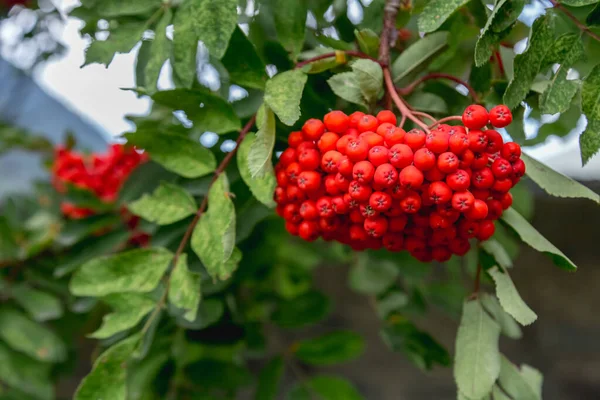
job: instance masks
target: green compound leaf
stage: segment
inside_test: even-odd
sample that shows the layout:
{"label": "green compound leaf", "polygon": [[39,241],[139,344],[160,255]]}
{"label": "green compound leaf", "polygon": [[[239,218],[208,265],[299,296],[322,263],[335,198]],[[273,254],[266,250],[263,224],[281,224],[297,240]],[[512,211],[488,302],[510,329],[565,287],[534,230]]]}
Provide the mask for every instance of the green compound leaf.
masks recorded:
{"label": "green compound leaf", "polygon": [[54,333],[44,326],[31,320],[18,311],[5,308],[6,309],[0,310],[0,338],[9,346],[13,349],[42,362],[61,362],[65,360],[67,356],[67,348],[60,338]]}
{"label": "green compound leaf", "polygon": [[352,63],[351,67],[357,78],[360,89],[364,99],[370,104],[381,98],[383,94],[383,71],[380,65],[372,60],[360,59]]}
{"label": "green compound leaf", "polygon": [[515,210],[513,208],[509,208],[503,213],[502,220],[516,232],[523,241],[533,248],[549,256],[557,266],[558,266],[569,271],[574,271],[578,268],[572,261],[542,235],[524,218]]}
{"label": "green compound leaf", "polygon": [[161,0],[139,0],[135,1],[107,0],[97,0],[94,5],[93,10],[103,17],[112,18],[126,16],[133,16],[138,15],[143,16],[147,15],[161,6],[162,2]]}
{"label": "green compound leaf", "polygon": [[418,27],[420,32],[430,33],[436,30],[457,10],[469,2],[469,0],[431,0],[425,7],[421,13],[418,20]]}
{"label": "green compound leaf", "polygon": [[[512,399],[527,400],[541,400],[541,396],[539,394],[539,386],[535,388],[529,383],[516,366],[509,361],[506,357],[502,356],[501,359],[501,369],[498,381],[504,392],[508,393]],[[528,371],[526,375],[528,379],[531,379],[531,375]],[[533,382],[537,386],[540,382]]]}
{"label": "green compound leaf", "polygon": [[161,225],[167,225],[185,218],[195,213],[198,208],[194,199],[186,190],[179,186],[166,182],[162,182],[158,188],[151,194],[145,194],[139,199],[133,202],[129,203],[128,208],[132,213],[141,217],[151,222]]}
{"label": "green compound leaf", "polygon": [[588,120],[587,126],[585,130],[580,137],[580,146],[581,150],[582,164],[585,165],[600,149],[600,120]]}
{"label": "green compound leaf", "polygon": [[197,178],[208,174],[212,172],[216,169],[216,160],[213,153],[199,143],[188,138],[177,134],[138,131],[134,133],[129,133],[124,136],[128,142],[148,152],[154,161],[160,164],[165,168],[186,178]]}
{"label": "green compound leaf", "polygon": [[265,65],[258,54],[255,47],[250,41],[241,28],[237,27],[233,33],[228,48],[221,61],[227,70],[230,81],[241,86],[263,90],[267,79],[267,75],[265,69]]}
{"label": "green compound leaf", "polygon": [[503,309],[497,297],[487,293],[482,293],[480,296],[480,300],[483,307],[490,313],[501,328],[501,333],[512,339],[520,339],[522,336],[522,332],[521,328],[514,318]]}
{"label": "green compound leaf", "polygon": [[291,55],[292,60],[296,60],[297,56],[302,50],[304,44],[307,13],[307,2],[301,1],[275,0],[273,6],[273,10],[275,26],[277,37],[283,46]]}
{"label": "green compound leaf", "polygon": [[355,30],[354,34],[358,43],[360,50],[364,53],[372,57],[377,57],[379,51],[380,43],[380,38],[376,33],[369,29],[362,29],[360,30]]}
{"label": "green compound leaf", "polygon": [[[155,37],[150,46],[149,53],[149,57],[144,69],[144,81],[146,89],[150,93],[154,93],[157,89],[157,83],[162,67],[171,54],[171,43],[166,34],[167,27],[171,24],[173,16],[172,10],[170,8],[166,8],[163,15],[156,27],[155,32]],[[125,4],[129,2],[121,2]]]}
{"label": "green compound leaf", "polygon": [[173,75],[174,80],[178,87],[191,88],[196,78],[196,59],[198,43],[198,38],[194,29],[195,19],[192,11],[195,8],[194,1],[184,1],[177,9],[173,21],[173,53],[172,57]]}
{"label": "green compound leaf", "polygon": [[506,271],[502,272],[497,266],[488,271],[494,280],[496,285],[496,293],[503,309],[522,325],[526,326],[532,324],[537,318],[537,316],[522,299],[510,277]]}
{"label": "green compound leaf", "polygon": [[[36,399],[45,400],[51,400],[55,398],[53,384],[49,377],[50,369],[50,365],[32,359],[24,355],[11,350],[2,343],[0,343],[0,380],[7,386],[15,388]],[[10,399],[18,399],[21,397],[11,397]]]}
{"label": "green compound leaf", "polygon": [[584,79],[582,87],[582,108],[588,120],[600,120],[600,64],[595,66],[586,78]]}
{"label": "green compound leaf", "polygon": [[276,75],[266,83],[265,95],[264,99],[267,104],[284,124],[291,126],[299,119],[301,114],[300,107],[300,103],[303,91],[308,78],[302,70],[297,69],[280,73]]}
{"label": "green compound leaf", "polygon": [[171,274],[170,287],[168,295],[169,302],[178,308],[187,310],[183,317],[191,322],[195,321],[197,314],[201,298],[201,276],[193,273],[189,270],[187,260],[187,253],[180,256],[174,269]]}
{"label": "green compound leaf", "polygon": [[599,1],[597,0],[560,0],[560,3],[571,6],[576,7],[581,7],[596,3]]}
{"label": "green compound leaf", "polygon": [[354,72],[342,72],[334,75],[327,81],[333,92],[339,97],[351,103],[357,104],[366,108],[366,103],[360,87],[357,74]]}
{"label": "green compound leaf", "polygon": [[127,362],[135,349],[140,339],[139,335],[135,335],[124,340],[114,345],[102,353],[94,363],[92,370],[81,382],[74,396],[74,400],[96,400],[101,399],[122,400],[126,400],[127,396]]}
{"label": "green compound leaf", "polygon": [[414,43],[404,51],[401,54],[393,63],[392,68],[392,74],[396,83],[413,72],[418,68],[431,60],[434,55],[447,46],[448,40],[448,32],[436,32],[426,36]]}
{"label": "green compound leaf", "polygon": [[363,400],[365,399],[349,381],[343,378],[329,375],[320,375],[307,380],[304,384],[295,386],[287,395],[286,400],[307,400],[312,398],[313,394],[317,394],[319,400]]}
{"label": "green compound leaf", "polygon": [[112,308],[113,312],[104,316],[102,326],[96,331],[88,336],[99,339],[105,339],[119,332],[132,328],[138,324],[146,314],[147,314],[156,306],[155,301],[141,294],[131,293],[124,293],[120,294],[114,294],[104,297],[102,300]]}
{"label": "green compound leaf", "polygon": [[295,347],[295,356],[303,362],[314,365],[330,365],[349,361],[359,357],[363,353],[365,345],[364,340],[361,336],[353,332],[347,331],[340,331],[329,333],[316,338],[303,340],[297,343]]}
{"label": "green compound leaf", "polygon": [[189,10],[192,21],[192,27],[198,39],[204,43],[212,56],[221,59],[225,53],[230,39],[237,25],[237,0],[187,0],[192,3]]}
{"label": "green compound leaf", "polygon": [[284,369],[284,362],[282,357],[279,356],[272,359],[261,371],[258,379],[258,383],[255,397],[253,398],[256,400],[276,400],[283,375]]}
{"label": "green compound leaf", "polygon": [[53,295],[43,291],[29,287],[23,284],[11,288],[11,295],[20,306],[24,308],[31,317],[36,321],[41,322],[60,318],[63,314],[63,307],[59,299]]}
{"label": "green compound leaf", "polygon": [[77,296],[86,296],[99,297],[114,293],[133,292],[150,292],[157,286],[174,255],[169,250],[162,248],[152,248],[150,249],[136,249],[114,255],[100,257],[85,263],[73,276],[70,283],[70,291]]}
{"label": "green compound leaf", "polygon": [[129,53],[133,48],[141,39],[142,35],[147,28],[146,22],[134,21],[136,22],[128,22],[117,26],[111,30],[108,38],[104,41],[94,40],[86,50],[85,62],[83,66],[95,63],[103,64],[107,67],[109,66],[117,53]]}
{"label": "green compound leaf", "polygon": [[500,355],[498,347],[500,328],[498,324],[487,314],[478,300],[465,302],[456,341],[456,350],[454,370],[454,376],[460,392],[470,399],[480,399],[488,395],[492,390],[493,385],[500,374]]}
{"label": "green compound leaf", "polygon": [[277,184],[273,169],[272,167],[267,169],[263,177],[253,177],[250,168],[248,159],[257,136],[250,132],[242,142],[237,152],[237,161],[240,174],[243,180],[250,189],[253,195],[262,203],[269,208],[273,208],[275,205],[273,198],[274,191]]}
{"label": "green compound leaf", "polygon": [[520,155],[526,166],[526,175],[530,178],[547,193],[553,196],[567,198],[585,198],[600,204],[600,195],[594,192],[585,186],[574,180],[554,170],[524,153]]}
{"label": "green compound leaf", "polygon": [[236,218],[234,205],[230,197],[228,180],[225,174],[221,174],[211,187],[208,196],[208,209],[201,218],[192,235],[191,246],[206,268],[209,275],[215,279],[227,280],[236,268],[242,256],[240,250],[234,247]]}
{"label": "green compound leaf", "polygon": [[537,19],[532,26],[527,48],[524,53],[517,55],[514,62],[514,76],[509,84],[503,97],[503,101],[508,107],[512,109],[516,108],[529,92],[532,84],[542,65],[548,50],[552,45],[553,41],[553,37],[551,25],[551,20],[549,16],[545,16]]}
{"label": "green compound leaf", "polygon": [[276,126],[275,117],[272,110],[267,106],[263,104],[259,109],[257,115],[256,122],[258,129],[255,139],[252,143],[247,158],[247,162],[251,177],[256,178],[261,178],[274,173],[273,171],[272,158],[276,137]]}

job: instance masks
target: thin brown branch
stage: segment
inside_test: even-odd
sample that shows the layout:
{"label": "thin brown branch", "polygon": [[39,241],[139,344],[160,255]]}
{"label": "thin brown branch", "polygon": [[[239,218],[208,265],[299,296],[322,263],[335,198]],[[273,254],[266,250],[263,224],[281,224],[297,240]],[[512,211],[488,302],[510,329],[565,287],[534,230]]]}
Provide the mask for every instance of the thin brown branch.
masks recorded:
{"label": "thin brown branch", "polygon": [[465,81],[459,78],[449,74],[441,73],[430,73],[419,78],[406,87],[397,89],[398,93],[402,96],[408,95],[414,91],[420,84],[429,80],[438,79],[447,79],[464,86],[468,89],[470,95],[476,103],[480,103],[479,97],[475,90]]}
{"label": "thin brown branch", "polygon": [[600,36],[594,32],[587,26],[583,23],[565,7],[562,4],[555,0],[549,0],[553,7],[560,11],[564,14],[575,23],[580,30],[588,35],[595,40],[600,42]]}
{"label": "thin brown branch", "polygon": [[346,55],[358,58],[367,59],[371,60],[375,62],[379,63],[379,61],[370,56],[359,51],[339,51],[335,52],[332,52],[313,57],[303,61],[296,64],[295,69],[303,68],[304,66],[314,62],[330,58],[336,57],[340,54]]}
{"label": "thin brown branch", "polygon": [[384,17],[382,34],[380,38],[379,61],[384,69],[388,67],[390,63],[390,49],[397,34],[395,23],[397,14],[401,4],[401,0],[387,0],[384,9]]}
{"label": "thin brown branch", "polygon": [[446,122],[455,121],[461,121],[462,123],[462,117],[458,116],[449,116],[439,120],[435,123],[429,126],[428,128],[431,129],[438,125]]}
{"label": "thin brown branch", "polygon": [[501,57],[500,53],[498,50],[494,52],[494,56],[496,60],[501,77],[502,78],[504,78],[506,75],[504,64]]}
{"label": "thin brown branch", "polygon": [[429,119],[434,122],[437,122],[437,119],[431,115],[427,113],[419,111],[414,111],[413,109],[412,114]]}
{"label": "thin brown branch", "polygon": [[392,79],[391,74],[388,68],[383,69],[385,84],[386,82],[387,90],[388,92],[401,114],[412,121],[418,126],[421,127],[426,133],[430,132],[428,126],[414,115],[397,93]]}

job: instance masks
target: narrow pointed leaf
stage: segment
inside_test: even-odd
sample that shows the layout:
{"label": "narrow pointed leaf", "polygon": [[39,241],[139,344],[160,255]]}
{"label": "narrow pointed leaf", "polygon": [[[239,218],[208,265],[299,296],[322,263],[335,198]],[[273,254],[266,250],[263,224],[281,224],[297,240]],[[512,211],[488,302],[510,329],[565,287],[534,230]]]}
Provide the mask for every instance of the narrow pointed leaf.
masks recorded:
{"label": "narrow pointed leaf", "polygon": [[469,0],[431,0],[425,7],[419,16],[418,23],[419,31],[427,33],[435,31],[457,10],[469,2]]}
{"label": "narrow pointed leaf", "polygon": [[192,4],[189,17],[193,19],[192,27],[196,34],[198,39],[202,41],[208,49],[211,55],[219,59],[223,57],[227,48],[231,36],[237,25],[237,0],[221,0],[217,1],[211,0],[188,0]]}
{"label": "narrow pointed leaf", "polygon": [[351,103],[357,104],[366,107],[366,103],[361,90],[360,86],[358,82],[358,78],[355,72],[342,72],[334,75],[327,81],[333,92],[339,97]]}
{"label": "narrow pointed leaf", "polygon": [[149,93],[154,93],[157,89],[157,83],[162,67],[171,54],[171,41],[167,38],[166,33],[167,28],[171,23],[173,16],[171,8],[165,8],[164,13],[157,25],[155,29],[155,36],[151,44],[149,58],[145,66],[144,77],[145,86]]}
{"label": "narrow pointed leaf", "polygon": [[294,349],[294,353],[297,358],[303,362],[314,365],[330,365],[349,361],[358,357],[363,353],[365,345],[364,340],[361,336],[353,332],[347,331],[339,331],[320,336],[312,339],[306,339],[298,342]]}
{"label": "narrow pointed leaf", "polygon": [[381,66],[377,63],[371,60],[361,59],[352,63],[351,67],[358,79],[358,83],[363,97],[368,103],[372,103],[380,99],[383,94],[383,72]]}
{"label": "narrow pointed leaf", "polygon": [[496,285],[496,293],[501,304],[504,310],[517,320],[522,325],[529,325],[537,319],[537,316],[522,299],[517,290],[508,273],[500,271],[499,267],[494,267],[488,271],[494,280]]}
{"label": "narrow pointed leaf", "polygon": [[600,149],[600,120],[589,120],[585,130],[581,135],[579,140],[580,144],[582,161],[582,165],[585,165],[591,158],[597,154]]}
{"label": "narrow pointed leaf", "polygon": [[500,327],[502,334],[513,339],[520,339],[522,336],[522,332],[521,328],[514,318],[504,310],[496,296],[484,292],[480,297],[481,302],[486,311],[492,315]]}
{"label": "narrow pointed leaf", "polygon": [[394,62],[392,66],[392,73],[395,82],[399,81],[413,72],[430,60],[432,57],[446,46],[448,41],[448,32],[435,32],[424,37],[413,44],[404,51],[401,54]]}
{"label": "narrow pointed leaf", "polygon": [[178,86],[186,88],[191,88],[196,78],[196,59],[198,43],[198,37],[193,27],[195,22],[193,13],[194,1],[184,1],[177,9],[173,21],[173,53],[172,57],[173,77]]}
{"label": "narrow pointed leaf", "polygon": [[129,203],[128,208],[132,213],[141,217],[151,222],[161,225],[165,225],[170,224],[185,218],[195,213],[197,209],[196,203],[193,197],[184,189],[176,185],[166,182],[162,182],[158,188],[151,194],[145,194],[139,199],[133,202]]}
{"label": "narrow pointed leaf", "polygon": [[273,172],[272,160],[273,150],[275,145],[276,133],[276,126],[274,114],[268,106],[262,105],[257,114],[256,122],[258,129],[255,139],[252,143],[249,151],[247,155],[247,161],[250,174],[252,178],[262,178]]}
{"label": "narrow pointed leaf", "polygon": [[265,65],[258,54],[255,47],[250,41],[241,28],[237,27],[232,36],[228,48],[221,61],[227,70],[230,81],[241,86],[263,90],[267,79]]}
{"label": "narrow pointed leaf", "polygon": [[239,171],[242,178],[253,194],[258,200],[266,206],[272,208],[276,205],[273,199],[273,194],[277,184],[274,173],[273,168],[267,168],[263,177],[253,177],[251,172],[248,158],[257,136],[250,132],[242,142],[237,152],[237,159]]}
{"label": "narrow pointed leaf", "polygon": [[302,51],[305,37],[306,22],[307,16],[307,2],[301,1],[275,0],[273,6],[273,10],[275,26],[277,37],[283,46],[291,55],[292,60],[296,60],[297,55]]}
{"label": "narrow pointed leaf", "polygon": [[297,70],[286,71],[278,74],[268,81],[267,81],[264,98],[265,102],[285,125],[291,126],[299,119],[301,114],[300,107],[300,103],[305,85],[307,81],[307,75],[301,70]]}
{"label": "narrow pointed leaf", "polygon": [[137,325],[142,319],[146,315],[156,306],[155,301],[141,294],[131,293],[125,293],[121,294],[113,294],[101,299],[106,303],[114,310],[103,317],[102,326],[96,331],[88,336],[99,339],[107,338],[117,333],[131,328]]}
{"label": "narrow pointed leaf", "polygon": [[187,310],[183,317],[189,321],[194,321],[196,318],[201,297],[201,279],[200,275],[194,274],[189,270],[187,262],[187,254],[183,253],[180,257],[175,268],[171,274],[170,288],[168,296],[169,302],[178,308]]}
{"label": "narrow pointed leaf", "polygon": [[541,400],[541,396],[538,396],[537,390],[530,385],[521,374],[518,368],[502,355],[501,360],[501,369],[498,381],[504,392],[508,393],[512,399],[527,400]]}
{"label": "narrow pointed leaf", "polygon": [[12,296],[19,305],[24,308],[33,319],[39,322],[60,318],[64,312],[63,307],[59,299],[53,295],[46,292],[23,285],[12,287],[11,292]]}

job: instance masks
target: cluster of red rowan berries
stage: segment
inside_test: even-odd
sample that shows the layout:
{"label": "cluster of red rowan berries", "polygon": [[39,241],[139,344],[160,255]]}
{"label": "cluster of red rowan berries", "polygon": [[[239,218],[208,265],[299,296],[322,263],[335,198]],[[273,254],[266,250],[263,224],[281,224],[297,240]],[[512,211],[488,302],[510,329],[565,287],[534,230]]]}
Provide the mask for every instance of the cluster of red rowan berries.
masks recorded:
{"label": "cluster of red rowan berries", "polygon": [[520,158],[522,148],[514,142],[504,143],[501,134],[487,125],[502,129],[513,121],[510,111],[505,105],[496,106],[489,113],[483,106],[471,105],[464,112],[461,125],[453,126],[440,124],[428,133],[418,129],[406,131],[397,126],[396,116],[387,109],[374,116],[356,112],[349,116],[340,111],[329,112],[323,120],[313,119],[307,120],[301,131],[290,133],[288,140],[289,146],[280,156],[276,169],[277,186],[274,194],[278,214],[284,218],[288,232],[309,241],[322,237],[326,240],[337,240],[357,250],[386,248],[391,251],[406,250],[420,261],[447,261],[452,254],[463,255],[470,249],[470,239],[487,240],[495,233],[494,221],[512,204],[511,189],[525,173],[525,165]]}
{"label": "cluster of red rowan berries", "polygon": [[[58,147],[55,152],[55,160],[52,167],[53,183],[56,189],[61,193],[65,193],[67,189],[66,185],[70,184],[81,189],[89,190],[102,201],[106,203],[114,202],[122,185],[136,167],[147,159],[147,155],[139,153],[132,147],[128,147],[120,144],[112,144],[106,154],[94,153],[88,156],[63,147]],[[61,208],[64,215],[72,219],[80,219],[94,214],[93,210],[83,208],[69,202],[62,202]]]}

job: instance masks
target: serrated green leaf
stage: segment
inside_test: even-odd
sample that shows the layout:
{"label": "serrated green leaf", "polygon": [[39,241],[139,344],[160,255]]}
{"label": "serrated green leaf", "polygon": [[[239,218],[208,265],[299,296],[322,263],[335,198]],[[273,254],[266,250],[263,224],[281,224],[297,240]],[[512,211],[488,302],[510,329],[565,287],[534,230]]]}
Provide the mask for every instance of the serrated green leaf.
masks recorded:
{"label": "serrated green leaf", "polygon": [[192,4],[189,10],[190,15],[187,17],[192,19],[192,27],[196,34],[196,37],[204,43],[213,57],[221,59],[225,53],[231,36],[236,28],[237,22],[237,0],[220,0],[216,2],[212,0],[189,0]]}
{"label": "serrated green leaf", "polygon": [[170,354],[166,351],[156,354],[151,354],[141,362],[128,368],[127,375],[127,400],[147,400],[152,399],[154,389],[153,384],[156,380],[161,369],[169,359]]}
{"label": "serrated green leaf", "polygon": [[482,250],[491,255],[500,266],[505,269],[512,268],[513,264],[509,254],[503,246],[498,241],[494,239],[490,239],[481,243]]}
{"label": "serrated green leaf", "polygon": [[545,191],[552,196],[568,198],[586,198],[600,204],[600,195],[591,190],[578,182],[554,170],[524,153],[520,156],[526,166],[526,175]]}
{"label": "serrated green leaf", "polygon": [[194,199],[186,190],[179,186],[165,182],[161,182],[160,186],[151,194],[145,194],[139,199],[133,202],[129,203],[128,208],[132,213],[141,217],[151,222],[161,225],[167,225],[185,218],[195,213],[198,208]]}
{"label": "serrated green leaf", "polygon": [[[54,399],[54,393],[53,384],[49,377],[50,369],[48,364],[44,364],[11,350],[2,343],[0,343],[0,380],[7,386],[16,388],[29,395],[34,396],[35,399],[46,400],[50,400]],[[23,396],[13,398],[16,400]]]}
{"label": "serrated green leaf", "polygon": [[25,354],[37,360],[44,362],[61,362],[65,360],[67,356],[67,350],[65,345],[61,339],[53,332],[44,326],[27,318],[25,315],[15,310],[4,308],[6,309],[0,310],[0,338],[13,349]]}
{"label": "serrated green leaf", "polygon": [[366,107],[365,101],[362,95],[361,89],[358,83],[358,78],[355,72],[342,72],[334,75],[327,81],[333,92],[339,97],[351,103],[357,104]]}
{"label": "serrated green leaf", "polygon": [[502,215],[502,220],[515,231],[524,242],[533,248],[549,256],[557,266],[570,271],[574,271],[578,268],[572,261],[542,235],[525,219],[516,211],[512,208],[508,208]]}
{"label": "serrated green leaf", "polygon": [[463,313],[457,335],[454,371],[454,376],[460,392],[469,398],[480,399],[489,394],[496,380],[500,374],[501,364],[498,346],[500,327],[485,311],[478,300],[464,302]]}
{"label": "serrated green leaf", "polygon": [[596,3],[599,0],[560,0],[560,3],[575,7],[580,7],[585,6]]}
{"label": "serrated green leaf", "polygon": [[320,375],[307,380],[304,384],[295,386],[287,395],[286,400],[310,400],[315,392],[318,396],[319,400],[364,400],[364,398],[348,380],[339,377],[328,375]]}
{"label": "serrated green leaf", "polygon": [[276,137],[276,126],[275,117],[272,110],[268,106],[264,105],[259,108],[257,113],[256,122],[258,129],[255,139],[252,143],[247,158],[247,162],[251,178],[263,178],[273,173],[272,158]]}
{"label": "serrated green leaf", "polygon": [[597,154],[600,149],[600,120],[588,120],[588,122],[585,131],[581,135],[579,140],[580,144],[582,161],[582,165],[585,165],[593,156]]}
{"label": "serrated green leaf", "polygon": [[364,99],[369,103],[372,103],[380,99],[383,94],[383,71],[380,65],[372,60],[364,59],[358,59],[350,65],[358,80],[358,84]]}
{"label": "serrated green leaf", "polygon": [[369,29],[363,29],[359,30],[355,30],[354,34],[358,43],[360,50],[364,53],[372,57],[377,57],[379,52],[380,40],[379,35]]}
{"label": "serrated green leaf", "polygon": [[396,83],[414,71],[419,67],[431,60],[432,57],[446,46],[448,42],[448,32],[436,32],[426,36],[414,43],[405,50],[401,54],[392,64],[392,74]]}
{"label": "serrated green leaf", "polygon": [[409,296],[405,293],[398,290],[392,290],[383,297],[377,300],[377,312],[380,318],[383,319],[387,318],[392,312],[395,312],[405,307],[409,304],[410,300]]}
{"label": "serrated green leaf", "polygon": [[195,330],[200,330],[212,325],[220,320],[225,310],[225,308],[222,301],[214,298],[210,298],[200,302],[194,321],[189,321],[181,317],[177,317],[177,324],[185,328]]}
{"label": "serrated green leaf", "polygon": [[196,59],[198,43],[198,37],[194,29],[195,20],[193,15],[194,1],[184,1],[177,9],[173,21],[173,53],[172,57],[173,77],[178,87],[191,88],[196,78]]}
{"label": "serrated green leaf", "polygon": [[501,359],[501,369],[498,381],[504,392],[508,393],[513,399],[526,400],[541,400],[541,398],[536,392],[532,386],[531,387],[521,374],[518,368],[509,361],[506,357],[502,356]]}
{"label": "serrated green leaf", "polygon": [[372,295],[380,294],[393,285],[400,272],[391,262],[370,260],[368,256],[360,254],[357,263],[351,269],[348,278],[350,287],[354,290],[360,293]]}
{"label": "serrated green leaf", "polygon": [[510,33],[510,28],[517,18],[525,3],[523,0],[499,0],[495,6],[486,23],[476,44],[475,51],[475,65],[479,67],[487,63],[492,55],[494,50],[499,42]]}
{"label": "serrated green leaf", "polygon": [[582,109],[588,120],[600,120],[600,64],[597,64],[584,80],[582,87]]}
{"label": "serrated green leaf", "polygon": [[110,0],[99,0],[95,2],[93,9],[99,16],[107,18],[112,18],[124,16],[132,16],[139,15],[144,16],[161,7],[162,1],[160,0],[140,0],[132,1]]}
{"label": "serrated green leaf", "polygon": [[127,394],[126,379],[127,381],[127,362],[134,350],[140,339],[139,335],[135,335],[119,342],[103,352],[94,363],[92,370],[82,381],[76,391],[74,396],[74,400],[96,400],[101,399],[122,400],[126,400]]}
{"label": "serrated green leaf", "polygon": [[537,319],[537,316],[522,299],[510,277],[506,271],[502,272],[496,266],[488,271],[494,280],[496,285],[496,293],[501,304],[504,310],[517,320],[522,325],[529,325]]}
{"label": "serrated green leaf", "polygon": [[428,2],[420,15],[419,14],[418,25],[419,31],[427,33],[432,32],[438,29],[453,13],[470,1],[468,0],[433,0]]}
{"label": "serrated green leaf", "polygon": [[183,317],[189,321],[194,321],[196,318],[201,298],[201,276],[193,273],[189,270],[187,262],[187,253],[180,256],[174,269],[171,274],[170,287],[168,295],[169,302],[178,308],[187,310]]}
{"label": "serrated green leaf", "polygon": [[40,322],[60,318],[63,314],[63,307],[59,299],[53,295],[43,291],[29,287],[29,286],[22,284],[11,288],[11,295],[20,306],[24,308],[31,317],[36,321]]}
{"label": "serrated green leaf", "polygon": [[520,373],[523,378],[533,390],[539,400],[542,398],[543,375],[540,371],[526,364],[522,364]]}
{"label": "serrated green leaf", "polygon": [[272,8],[277,36],[280,42],[287,51],[291,53],[292,60],[296,60],[297,55],[301,52],[304,44],[307,13],[307,5],[306,1],[275,0]]}
{"label": "serrated green leaf", "polygon": [[326,334],[316,338],[301,340],[294,348],[296,357],[303,362],[314,365],[330,365],[349,361],[359,357],[363,353],[365,345],[364,340],[361,336],[353,332],[347,331],[339,331]]}
{"label": "serrated green leaf", "polygon": [[103,64],[107,67],[110,65],[116,53],[129,53],[137,43],[141,40],[141,36],[147,28],[147,23],[140,21],[122,23],[111,30],[108,38],[104,41],[94,40],[86,50],[85,62],[83,66],[95,63]]}
{"label": "serrated green leaf", "polygon": [[272,359],[261,371],[259,375],[257,389],[253,400],[276,400],[283,375],[284,369],[283,357],[279,356]]}
{"label": "serrated green leaf", "polygon": [[264,99],[267,104],[284,124],[291,126],[299,119],[301,114],[300,103],[305,85],[307,81],[307,75],[302,71],[297,69],[280,73],[275,76],[266,83],[265,95]]}
{"label": "serrated green leaf", "polygon": [[278,325],[284,328],[298,328],[304,326],[313,324],[323,319],[330,312],[331,308],[330,300],[320,292],[310,291],[290,300],[282,301],[272,315],[273,321]]}
{"label": "serrated green leaf", "polygon": [[203,214],[192,235],[191,246],[206,268],[211,277],[225,280],[229,278],[241,259],[241,252],[234,247],[235,239],[235,209],[230,197],[228,180],[225,174],[221,174],[211,187],[208,196],[208,210]]}
{"label": "serrated green leaf", "polygon": [[150,292],[157,286],[173,257],[171,252],[163,248],[153,248],[149,249],[136,249],[114,255],[100,257],[85,263],[73,276],[70,282],[70,291],[77,296],[86,296],[99,297],[114,293],[133,292]]}
{"label": "serrated green leaf", "polygon": [[590,27],[599,27],[600,25],[600,3],[598,3],[595,7],[588,15],[586,18],[586,24]]}
{"label": "serrated green leaf", "polygon": [[474,65],[473,66],[470,73],[469,80],[470,84],[477,93],[486,93],[490,90],[491,86],[492,70],[490,62],[478,67]]}
{"label": "serrated green leaf", "polygon": [[547,114],[564,113],[571,107],[572,100],[579,88],[579,84],[575,81],[567,79],[568,68],[560,65],[549,85],[540,98],[540,106],[542,113]]}
{"label": "serrated green leaf", "polygon": [[265,65],[258,54],[255,47],[242,30],[238,26],[234,31],[229,44],[228,48],[221,61],[228,72],[230,81],[241,86],[263,90],[267,79]]}
{"label": "serrated green leaf", "polygon": [[177,134],[138,131],[134,133],[127,133],[125,136],[129,143],[147,151],[155,162],[159,163],[165,168],[182,176],[188,178],[197,178],[208,174],[212,172],[216,169],[216,160],[212,152],[197,142]]}
{"label": "serrated green leaf", "polygon": [[522,331],[519,325],[512,316],[503,309],[497,297],[487,293],[482,293],[480,296],[480,300],[482,305],[494,318],[500,327],[503,334],[508,337],[514,339],[520,339],[522,336]]}
{"label": "serrated green leaf", "polygon": [[[173,16],[172,8],[165,8],[164,12],[155,29],[155,36],[151,44],[149,57],[144,70],[144,86],[149,93],[154,93],[157,89],[157,83],[162,67],[171,54],[171,41],[167,38],[166,33],[167,28],[171,23]],[[120,1],[118,3],[130,3]]]}
{"label": "serrated green leaf", "polygon": [[155,301],[141,294],[133,293],[123,293],[119,294],[114,294],[104,297],[102,300],[112,308],[113,312],[108,314],[103,317],[102,326],[97,330],[88,336],[99,339],[104,339],[112,336],[117,333],[132,328],[138,324],[142,319],[146,315],[156,306]]}
{"label": "serrated green leaf", "polygon": [[551,26],[551,20],[549,16],[544,16],[537,19],[534,23],[532,27],[527,49],[521,54],[517,55],[514,62],[514,77],[510,82],[503,97],[503,101],[508,107],[512,109],[516,108],[525,97],[530,90],[531,85],[539,71],[547,53],[553,42],[553,36]]}
{"label": "serrated green leaf", "polygon": [[270,169],[268,163],[263,177],[253,177],[250,169],[249,160],[249,155],[256,139],[256,137],[253,133],[249,133],[240,145],[237,154],[237,161],[240,174],[243,180],[250,189],[253,195],[262,203],[269,208],[273,208],[275,205],[273,198],[273,194],[277,184],[272,165]]}
{"label": "serrated green leaf", "polygon": [[224,99],[206,90],[192,89],[173,89],[175,90],[162,91],[158,92],[151,97],[156,103],[167,106],[175,110],[181,110],[185,112],[187,117],[194,123],[194,127],[201,131],[208,131],[220,134],[241,130],[241,123],[234,110],[231,104]]}

